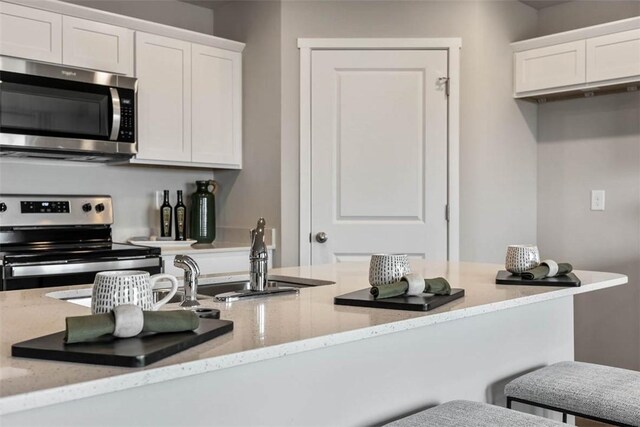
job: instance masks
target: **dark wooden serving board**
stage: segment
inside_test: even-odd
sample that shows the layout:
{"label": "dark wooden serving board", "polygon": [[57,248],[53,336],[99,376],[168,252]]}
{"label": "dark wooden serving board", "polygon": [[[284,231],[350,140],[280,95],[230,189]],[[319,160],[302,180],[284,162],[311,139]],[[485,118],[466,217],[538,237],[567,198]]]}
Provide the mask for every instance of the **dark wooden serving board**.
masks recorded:
{"label": "dark wooden serving board", "polygon": [[570,287],[578,287],[582,284],[580,280],[573,272],[566,275],[535,280],[528,280],[504,270],[502,270],[497,273],[495,284],[523,285],[546,286],[561,287],[559,286]]}
{"label": "dark wooden serving board", "polygon": [[199,327],[194,331],[158,334],[148,333],[131,338],[120,339],[107,336],[88,342],[69,344],[64,343],[64,331],[22,342],[12,345],[12,356],[61,361],[105,365],[129,367],[143,367],[184,350],[210,340],[233,330],[233,321],[205,318],[201,318]]}
{"label": "dark wooden serving board", "polygon": [[338,296],[334,298],[335,305],[345,305],[366,307],[390,309],[416,311],[428,311],[457,299],[463,297],[465,293],[464,289],[452,289],[451,295],[442,295],[426,294],[415,296],[401,296],[376,300],[370,293],[370,288],[368,288]]}

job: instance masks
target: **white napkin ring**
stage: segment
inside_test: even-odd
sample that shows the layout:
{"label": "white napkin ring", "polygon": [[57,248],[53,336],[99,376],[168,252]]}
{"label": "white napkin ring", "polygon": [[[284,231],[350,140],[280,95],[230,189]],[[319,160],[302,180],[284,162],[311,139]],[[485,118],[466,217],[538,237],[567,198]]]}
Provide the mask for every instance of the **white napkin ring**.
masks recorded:
{"label": "white napkin ring", "polygon": [[136,305],[130,304],[126,304],[122,305],[119,305],[113,308],[113,313],[115,321],[115,327],[113,335],[120,338],[127,338],[135,336],[142,332],[144,325],[144,317],[142,308]]}
{"label": "white napkin ring", "polygon": [[405,295],[410,296],[420,295],[420,294],[424,293],[425,286],[425,282],[423,277],[416,273],[408,273],[400,279],[408,282],[408,289]]}
{"label": "white napkin ring", "polygon": [[549,268],[549,272],[546,277],[554,277],[558,274],[559,268],[558,264],[555,261],[551,260],[545,260],[541,262],[541,264],[545,264]]}

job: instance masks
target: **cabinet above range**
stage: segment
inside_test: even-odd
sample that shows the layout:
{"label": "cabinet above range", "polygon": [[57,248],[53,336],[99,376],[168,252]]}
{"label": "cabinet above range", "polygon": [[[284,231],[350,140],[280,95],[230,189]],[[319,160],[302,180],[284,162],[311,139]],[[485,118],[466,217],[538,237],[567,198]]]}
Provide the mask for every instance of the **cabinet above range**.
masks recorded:
{"label": "cabinet above range", "polygon": [[640,83],[640,17],[627,19],[512,43],[513,57],[514,97],[541,102],[619,92],[636,91]]}
{"label": "cabinet above range", "polygon": [[137,154],[130,163],[188,167],[240,169],[242,165],[242,59],[243,43],[53,0],[44,0],[34,3],[27,0],[0,1],[0,55],[58,64],[130,76],[138,77],[137,130]]}

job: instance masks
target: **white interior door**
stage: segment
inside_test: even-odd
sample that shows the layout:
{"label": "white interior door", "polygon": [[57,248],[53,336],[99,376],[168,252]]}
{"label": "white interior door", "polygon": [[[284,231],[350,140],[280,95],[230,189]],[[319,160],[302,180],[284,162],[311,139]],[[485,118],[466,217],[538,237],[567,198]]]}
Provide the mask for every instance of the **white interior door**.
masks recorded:
{"label": "white interior door", "polygon": [[[447,98],[446,87],[440,79],[447,76],[447,50],[314,50],[311,59],[311,257],[312,264],[365,260],[373,253],[406,253],[414,257],[436,260],[447,260]],[[319,233],[326,233],[327,240],[321,244],[316,238]]]}

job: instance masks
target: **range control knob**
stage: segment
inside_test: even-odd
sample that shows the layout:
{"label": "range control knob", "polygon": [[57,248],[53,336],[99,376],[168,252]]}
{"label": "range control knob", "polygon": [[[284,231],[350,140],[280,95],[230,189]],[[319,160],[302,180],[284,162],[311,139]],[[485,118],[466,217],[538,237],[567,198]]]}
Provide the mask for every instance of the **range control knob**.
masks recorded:
{"label": "range control knob", "polygon": [[92,209],[92,207],[90,203],[86,203],[82,205],[82,210],[85,212],[90,212]]}
{"label": "range control knob", "polygon": [[0,202],[0,212],[5,212],[7,210],[7,206],[4,202]]}
{"label": "range control knob", "polygon": [[99,213],[103,212],[105,209],[104,204],[102,203],[100,203],[95,206],[95,209],[98,214]]}

